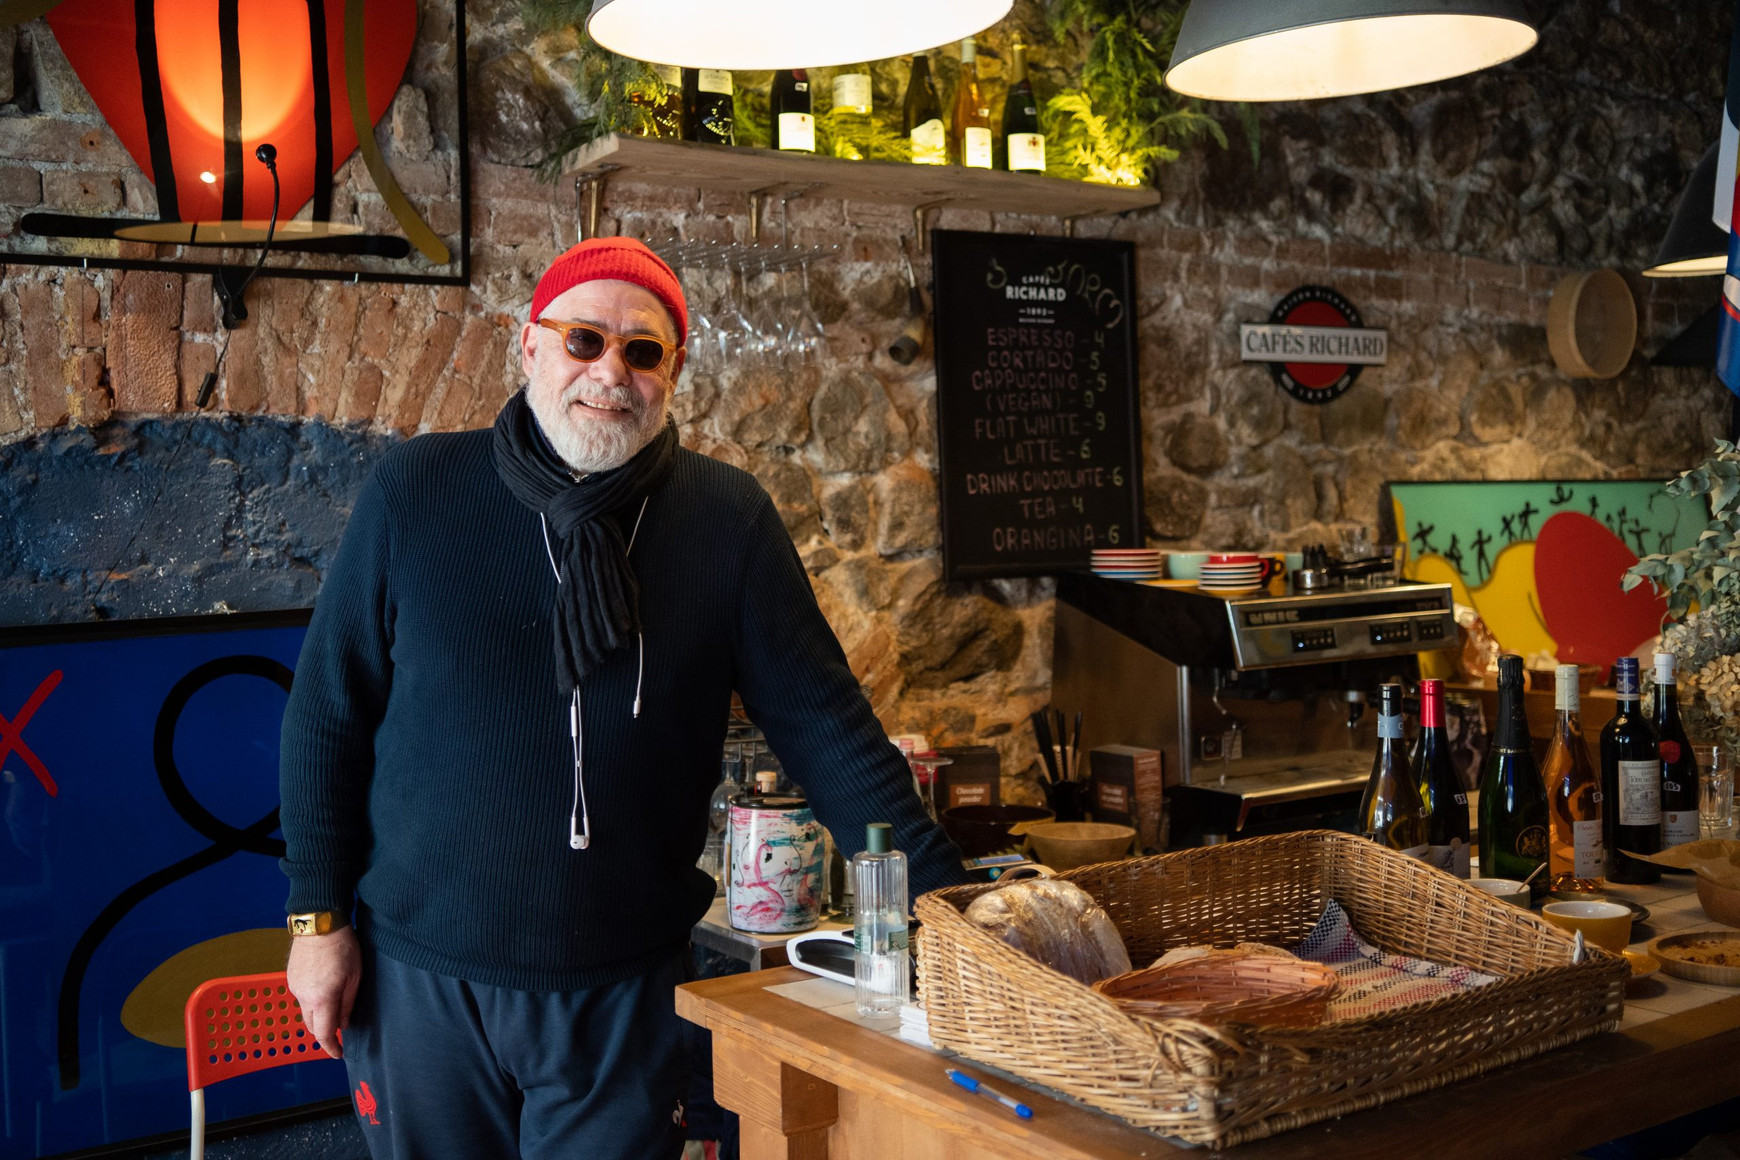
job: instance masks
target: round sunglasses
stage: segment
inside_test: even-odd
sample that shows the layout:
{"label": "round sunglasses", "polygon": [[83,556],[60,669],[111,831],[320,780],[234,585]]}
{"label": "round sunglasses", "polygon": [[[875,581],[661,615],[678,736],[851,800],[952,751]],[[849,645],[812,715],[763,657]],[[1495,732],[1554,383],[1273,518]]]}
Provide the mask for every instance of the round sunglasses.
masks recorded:
{"label": "round sunglasses", "polygon": [[589,363],[601,358],[611,345],[620,346],[624,363],[633,371],[644,373],[655,371],[662,367],[675,347],[658,338],[642,335],[627,337],[611,333],[587,323],[567,322],[540,318],[537,325],[561,333],[564,351],[575,361]]}

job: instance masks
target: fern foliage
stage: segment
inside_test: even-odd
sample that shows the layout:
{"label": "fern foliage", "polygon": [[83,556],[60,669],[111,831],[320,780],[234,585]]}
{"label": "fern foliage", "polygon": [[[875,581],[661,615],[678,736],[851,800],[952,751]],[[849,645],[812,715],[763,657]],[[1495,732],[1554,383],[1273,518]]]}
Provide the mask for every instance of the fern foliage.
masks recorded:
{"label": "fern foliage", "polygon": [[[1177,94],[1164,85],[1164,75],[1186,7],[1185,0],[1048,0],[1047,15],[1054,38],[1061,45],[1085,34],[1089,41],[1078,88],[1062,90],[1047,101],[1042,117],[1047,138],[1048,170],[1051,175],[1134,186],[1152,179],[1157,166],[1177,160],[1183,148],[1208,137],[1225,149],[1227,140],[1221,125],[1204,111],[1200,101]],[[1254,147],[1252,124],[1247,118],[1245,127]]]}

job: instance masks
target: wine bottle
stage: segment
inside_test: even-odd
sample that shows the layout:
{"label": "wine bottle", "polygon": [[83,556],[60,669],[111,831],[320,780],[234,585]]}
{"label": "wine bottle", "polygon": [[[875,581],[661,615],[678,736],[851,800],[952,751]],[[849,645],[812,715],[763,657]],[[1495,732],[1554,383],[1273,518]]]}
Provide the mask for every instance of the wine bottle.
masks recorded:
{"label": "wine bottle", "polygon": [[[1487,877],[1526,880],[1548,859],[1548,802],[1532,748],[1525,711],[1523,658],[1515,654],[1502,654],[1499,659],[1497,727],[1484,767],[1479,804],[1479,843],[1482,874]],[[1530,881],[1531,898],[1546,893],[1544,875]]]}
{"label": "wine bottle", "polygon": [[733,88],[732,74],[729,70],[709,69],[683,69],[685,108],[688,119],[688,139],[706,143],[730,145],[735,144]]}
{"label": "wine bottle", "polygon": [[1657,882],[1661,872],[1655,864],[1626,856],[1626,852],[1654,854],[1661,850],[1661,778],[1659,752],[1652,728],[1641,711],[1638,659],[1624,656],[1615,662],[1617,711],[1604,727],[1600,739],[1605,857],[1605,876],[1609,881],[1632,884]]}
{"label": "wine bottle", "polygon": [[1361,832],[1368,838],[1413,857],[1425,858],[1429,852],[1428,829],[1424,808],[1406,761],[1402,711],[1402,685],[1386,683],[1380,686],[1380,704],[1378,720],[1378,746],[1360,805]]}
{"label": "wine bottle", "polygon": [[1699,778],[1695,757],[1681,721],[1677,702],[1676,661],[1674,654],[1658,652],[1654,654],[1655,683],[1654,725],[1662,768],[1661,811],[1661,848],[1699,840],[1701,836],[1699,816]]}
{"label": "wine bottle", "polygon": [[1025,45],[1017,43],[1012,46],[1011,78],[1004,108],[1002,124],[1006,164],[1008,170],[1042,173],[1046,170],[1045,139],[1040,127],[1037,102],[1027,69]]}
{"label": "wine bottle", "polygon": [[1604,889],[1603,795],[1600,780],[1594,770],[1580,726],[1579,670],[1576,665],[1559,665],[1556,670],[1556,727],[1542,771],[1549,798],[1550,884],[1555,891],[1596,893]]}
{"label": "wine bottle", "polygon": [[873,106],[871,74],[866,63],[844,66],[832,77],[832,106],[835,112],[832,151],[836,157],[852,160],[865,160],[865,144],[869,136]]}
{"label": "wine bottle", "polygon": [[912,57],[911,73],[905,97],[903,123],[912,147],[912,162],[920,164],[947,164],[947,146],[941,106],[932,82],[927,55],[917,54]]}
{"label": "wine bottle", "polygon": [[852,858],[855,897],[854,920],[855,997],[857,1010],[862,1015],[885,1014],[903,1007],[910,999],[910,970],[906,856],[893,848],[890,824],[878,822],[867,826],[866,848]]}
{"label": "wine bottle", "polygon": [[630,99],[645,110],[649,124],[649,136],[659,139],[686,139],[683,71],[680,67],[654,64],[650,66],[659,83],[644,94],[638,94]]}
{"label": "wine bottle", "polygon": [[777,150],[815,152],[815,126],[809,80],[805,69],[789,69],[774,72],[770,96],[770,106],[772,117],[772,142]]}
{"label": "wine bottle", "polygon": [[993,145],[990,124],[990,110],[977,74],[975,38],[967,37],[961,43],[961,74],[956,88],[949,135],[949,154],[951,162],[967,167],[990,169],[993,165]]}
{"label": "wine bottle", "polygon": [[1434,866],[1464,880],[1470,877],[1471,831],[1467,795],[1452,760],[1450,743],[1445,724],[1445,689],[1443,680],[1427,679],[1421,682],[1421,729],[1414,748],[1412,774],[1426,814],[1429,849],[1426,860]]}

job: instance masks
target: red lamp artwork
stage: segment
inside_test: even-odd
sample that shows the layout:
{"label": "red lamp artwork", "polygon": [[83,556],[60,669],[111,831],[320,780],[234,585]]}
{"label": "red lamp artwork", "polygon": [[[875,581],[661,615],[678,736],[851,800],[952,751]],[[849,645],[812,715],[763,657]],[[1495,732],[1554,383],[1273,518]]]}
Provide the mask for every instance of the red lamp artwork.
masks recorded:
{"label": "red lamp artwork", "polygon": [[157,190],[158,220],[85,218],[53,213],[30,213],[21,224],[29,232],[66,237],[108,237],[187,245],[257,245],[268,233],[276,193],[270,168],[254,162],[264,144],[275,148],[282,217],[276,224],[276,243],[293,248],[402,257],[410,251],[404,239],[364,235],[359,226],[331,222],[333,176],[358,147],[377,187],[412,243],[433,263],[447,263],[449,252],[400,192],[374,142],[373,126],[389,109],[409,62],[417,31],[417,0],[140,0],[126,4],[106,0],[0,0],[0,25],[43,14],[68,61],[129,154]]}

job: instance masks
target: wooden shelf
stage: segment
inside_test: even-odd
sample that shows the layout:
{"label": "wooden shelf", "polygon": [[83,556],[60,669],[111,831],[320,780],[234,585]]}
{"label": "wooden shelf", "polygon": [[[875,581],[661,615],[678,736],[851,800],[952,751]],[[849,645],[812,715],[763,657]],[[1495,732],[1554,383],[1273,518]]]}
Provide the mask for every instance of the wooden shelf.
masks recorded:
{"label": "wooden shelf", "polygon": [[611,135],[597,140],[575,152],[565,176],[582,181],[603,177],[626,182],[743,193],[803,190],[807,197],[914,206],[941,205],[953,208],[1070,219],[1139,209],[1159,204],[1159,192],[1150,186],[1122,187],[1001,171],[843,159],[761,149]]}

